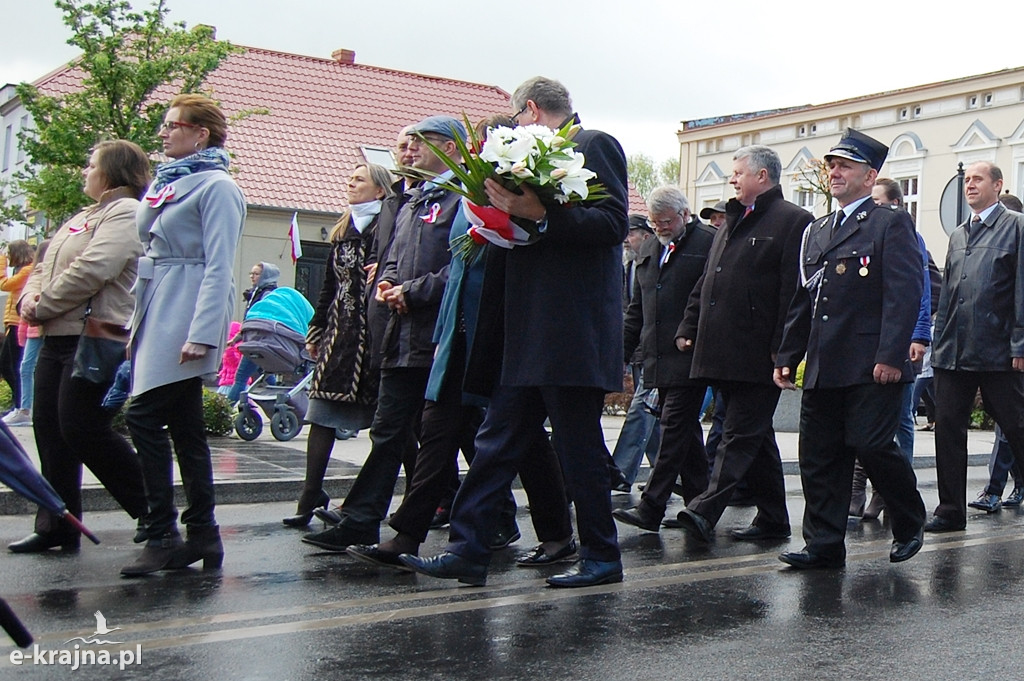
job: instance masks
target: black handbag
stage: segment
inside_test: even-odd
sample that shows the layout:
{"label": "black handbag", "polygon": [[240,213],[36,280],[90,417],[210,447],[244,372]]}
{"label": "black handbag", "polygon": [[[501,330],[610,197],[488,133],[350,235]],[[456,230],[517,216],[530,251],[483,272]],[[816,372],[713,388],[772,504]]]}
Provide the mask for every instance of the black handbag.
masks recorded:
{"label": "black handbag", "polygon": [[74,358],[72,376],[96,384],[108,384],[112,382],[119,366],[126,360],[126,350],[130,332],[122,326],[97,320],[90,316],[91,306],[86,311],[84,328],[79,340]]}

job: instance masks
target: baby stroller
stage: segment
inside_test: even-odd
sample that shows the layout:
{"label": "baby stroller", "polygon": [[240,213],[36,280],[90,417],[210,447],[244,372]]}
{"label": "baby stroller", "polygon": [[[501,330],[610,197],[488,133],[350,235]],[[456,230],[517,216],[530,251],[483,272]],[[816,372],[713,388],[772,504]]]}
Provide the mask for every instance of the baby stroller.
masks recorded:
{"label": "baby stroller", "polygon": [[[297,290],[286,287],[280,287],[267,294],[250,308],[241,326],[241,340],[237,346],[240,353],[258,365],[264,372],[240,394],[238,412],[234,420],[235,429],[240,438],[249,441],[254,440],[262,433],[263,421],[253,407],[258,407],[270,420],[272,434],[279,441],[290,441],[301,431],[308,403],[308,387],[312,378],[314,363],[305,349],[305,335],[314,309]],[[273,385],[268,382],[269,375],[277,375],[279,383]]]}

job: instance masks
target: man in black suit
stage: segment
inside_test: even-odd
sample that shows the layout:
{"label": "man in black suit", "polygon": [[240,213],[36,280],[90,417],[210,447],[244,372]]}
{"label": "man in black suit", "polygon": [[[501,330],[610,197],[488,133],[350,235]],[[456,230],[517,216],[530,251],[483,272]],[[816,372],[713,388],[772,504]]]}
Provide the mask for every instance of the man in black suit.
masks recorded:
{"label": "man in black suit", "polygon": [[959,531],[966,527],[966,503],[967,427],[976,391],[980,388],[984,406],[999,425],[1014,452],[1024,452],[1024,336],[1024,215],[1005,209],[998,199],[1003,185],[1001,170],[990,162],[976,162],[965,170],[964,191],[972,216],[951,233],[936,318],[932,359],[936,409],[935,437],[939,503],[924,530],[931,532]]}
{"label": "man in black suit", "polygon": [[[519,218],[535,221],[542,238],[532,245],[514,248],[507,253],[503,305],[485,295],[481,316],[504,312],[504,341],[500,376],[476,442],[476,456],[453,504],[448,550],[435,557],[399,556],[403,563],[420,573],[484,585],[490,554],[487,545],[497,508],[526,453],[531,434],[550,417],[553,444],[564,468],[566,485],[576,509],[582,559],[565,573],[547,578],[554,587],[577,587],[622,581],[622,569],[609,493],[609,460],[600,423],[605,393],[622,389],[623,345],[609,341],[622,336],[622,243],[628,231],[625,154],[616,140],[603,132],[582,129],[575,138],[587,164],[607,190],[608,198],[569,205],[543,202],[525,185],[519,195],[488,179],[487,192],[493,206]],[[559,82],[537,76],[517,88],[511,99],[517,125],[539,124],[555,130],[575,118],[568,92]]]}
{"label": "man in black suit", "polygon": [[708,489],[679,513],[675,522],[666,521],[666,526],[681,526],[700,541],[710,542],[713,530],[729,502],[738,482],[745,478],[758,512],[749,528],[733,530],[732,537],[739,540],[785,539],[790,533],[782,466],[771,422],[781,392],[772,379],[774,360],[781,340],[788,304],[797,287],[800,235],[813,216],[785,199],[779,185],[782,165],[777,153],[765,146],[749,146],[736,152],[731,182],[737,195],[727,203],[727,223],[717,231],[705,271],[692,293],[676,337],[677,348],[694,351],[691,377],[708,381],[723,393],[726,405],[723,438],[719,446]]}
{"label": "man in black suit", "polygon": [[779,559],[797,569],[838,568],[845,564],[845,538],[854,464],[858,459],[886,502],[894,537],[889,559],[894,563],[909,559],[921,549],[925,511],[912,467],[894,442],[905,384],[913,381],[909,352],[923,288],[923,265],[910,214],[875,204],[870,194],[889,147],[850,128],[825,157],[829,168],[830,190],[842,209],[814,222],[804,233],[801,250],[801,291],[793,299],[774,375],[778,387],[795,390],[792,380],[801,359],[806,355],[800,429],[800,472],[806,505],[803,522],[804,550],[782,554]]}
{"label": "man in black suit", "polygon": [[707,489],[708,469],[699,414],[706,390],[705,382],[690,378],[692,352],[679,352],[675,344],[675,334],[684,312],[684,303],[703,272],[715,230],[702,224],[690,223],[689,201],[677,186],[664,186],[654,189],[647,200],[651,223],[658,239],[648,239],[637,255],[637,286],[625,316],[624,351],[628,357],[639,345],[643,356],[645,384],[659,390],[663,426],[660,450],[639,505],[630,509],[618,509],[612,513],[618,520],[652,532],[658,531],[676,480],[681,474],[684,500],[689,501]]}

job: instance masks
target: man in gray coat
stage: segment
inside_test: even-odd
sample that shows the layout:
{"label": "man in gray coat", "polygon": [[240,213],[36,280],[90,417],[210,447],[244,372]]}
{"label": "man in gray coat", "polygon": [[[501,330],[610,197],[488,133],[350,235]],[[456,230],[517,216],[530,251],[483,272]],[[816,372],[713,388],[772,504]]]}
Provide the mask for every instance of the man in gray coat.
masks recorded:
{"label": "man in gray coat", "polygon": [[[450,257],[448,242],[451,225],[459,209],[459,195],[428,181],[407,191],[408,199],[398,212],[392,246],[378,276],[376,299],[390,308],[391,313],[382,341],[382,368],[377,409],[370,427],[371,450],[340,510],[341,522],[335,526],[303,538],[304,542],[332,551],[343,551],[351,544],[376,544],[379,540],[379,525],[387,513],[403,457],[412,438],[424,396],[434,352],[433,333],[449,269]],[[411,127],[410,151],[413,168],[447,176],[451,174],[443,162],[422,140],[428,140],[451,159],[460,159],[454,136],[466,137],[464,125],[450,116],[432,116]]]}
{"label": "man in gray coat", "polygon": [[977,162],[966,168],[964,190],[972,216],[951,233],[936,318],[932,360],[937,415],[935,429],[937,475],[939,504],[924,529],[930,533],[963,530],[966,526],[967,427],[976,392],[980,388],[984,406],[1000,426],[1013,451],[1024,452],[1024,338],[1024,215],[1006,210],[998,200],[1003,184],[1002,171],[990,162]]}

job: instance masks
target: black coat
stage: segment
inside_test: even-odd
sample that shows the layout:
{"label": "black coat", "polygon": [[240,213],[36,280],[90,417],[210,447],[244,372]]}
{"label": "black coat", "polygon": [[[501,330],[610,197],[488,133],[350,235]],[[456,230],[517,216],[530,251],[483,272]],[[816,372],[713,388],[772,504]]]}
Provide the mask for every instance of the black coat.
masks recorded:
{"label": "black coat", "polygon": [[814,216],[785,200],[780,187],[776,186],[757,197],[754,211],[744,218],[745,207],[734,198],[727,204],[727,223],[716,232],[704,274],[690,297],[685,316],[675,336],[695,340],[691,378],[766,384],[773,384],[774,357],[782,338],[788,307],[798,284],[798,260],[801,233]]}
{"label": "black coat", "polygon": [[1024,357],[1024,216],[998,205],[981,226],[972,228],[969,242],[963,225],[959,226],[950,237],[937,313],[931,365],[940,369],[973,371],[1011,371],[1013,357]]}
{"label": "black coat", "polygon": [[800,287],[790,309],[784,338],[776,365],[794,370],[806,352],[807,360],[804,375],[804,389],[837,388],[874,383],[873,370],[877,363],[902,369],[902,382],[913,382],[914,376],[908,357],[910,343],[917,320],[923,287],[923,262],[912,219],[907,212],[878,206],[868,196],[832,235],[835,213],[817,219],[804,234],[801,263],[804,279],[810,279],[820,270],[820,289]]}
{"label": "black coat", "polygon": [[427,189],[415,188],[407,192],[408,199],[398,212],[392,246],[378,280],[402,285],[408,312],[404,314],[391,313],[383,340],[383,368],[410,367],[431,367],[434,351],[434,331],[445,286],[447,282],[451,255],[448,241],[452,223],[459,210],[460,196],[437,186]]}
{"label": "black coat", "polygon": [[695,226],[691,224],[674,242],[675,249],[663,266],[658,267],[664,248],[656,238],[649,238],[642,245],[636,261],[636,278],[633,296],[626,311],[624,325],[624,349],[626,356],[631,356],[638,345],[643,359],[645,387],[669,387],[690,386],[700,382],[689,379],[693,352],[679,352],[675,344],[676,332],[681,321],[691,292],[703,273],[708,254],[716,231],[702,224]]}
{"label": "black coat", "polygon": [[374,239],[367,263],[377,263],[377,269],[374,278],[366,282],[364,301],[367,312],[371,363],[378,372],[383,360],[383,338],[391,312],[387,305],[379,302],[375,299],[376,285],[381,275],[393,242],[397,214],[407,198],[403,188],[403,181],[399,180],[392,187],[395,192],[392,197],[384,199],[374,232]]}
{"label": "black coat", "polygon": [[[501,384],[520,387],[551,386],[593,387],[609,391],[621,390],[623,369],[622,244],[628,232],[626,170],[626,158],[617,140],[600,131],[582,130],[575,138],[587,168],[595,172],[610,196],[602,200],[566,205],[547,205],[547,225],[543,238],[533,245],[518,247],[504,253],[504,309],[495,308],[501,303],[488,295],[489,281],[500,283],[489,264],[485,279],[477,342],[472,354],[501,349]],[[491,337],[482,342],[481,333],[494,328],[494,316],[504,314],[504,338]],[[470,368],[487,361],[494,365],[497,354],[471,358]],[[476,386],[475,391],[485,390],[485,386]]]}

